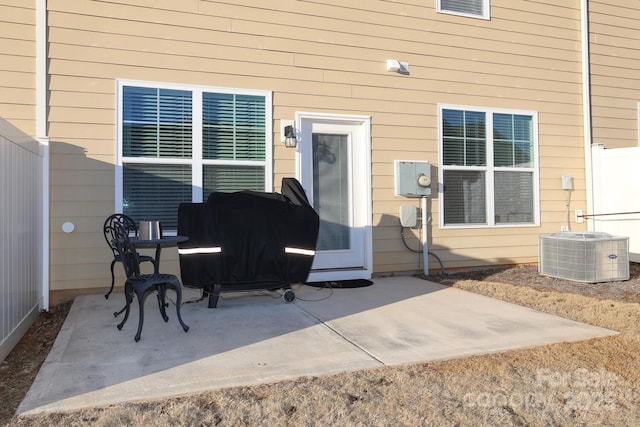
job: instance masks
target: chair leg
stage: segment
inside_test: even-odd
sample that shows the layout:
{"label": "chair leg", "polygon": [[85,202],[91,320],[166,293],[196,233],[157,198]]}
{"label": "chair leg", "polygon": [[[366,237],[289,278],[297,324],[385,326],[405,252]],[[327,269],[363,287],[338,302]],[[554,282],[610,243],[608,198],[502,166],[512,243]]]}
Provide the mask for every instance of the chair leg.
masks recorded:
{"label": "chair leg", "polygon": [[126,299],[124,308],[118,312],[114,313],[115,318],[125,310],[125,315],[121,323],[117,325],[117,329],[120,331],[128,319],[130,312],[130,308],[133,298],[133,291],[127,282],[125,285],[125,297]]}
{"label": "chair leg", "polygon": [[181,304],[182,298],[181,287],[179,286],[173,286],[174,289],[176,293],[176,312],[178,320],[180,323],[182,327],[185,332],[188,332],[189,328],[189,326],[184,323],[181,316]]}
{"label": "chair leg", "polygon": [[105,299],[108,299],[114,288],[114,284],[115,280],[114,272],[115,258],[111,263],[110,267],[111,277],[111,286],[109,291],[105,295]]}
{"label": "chair leg", "polygon": [[144,321],[144,305],[147,292],[143,291],[140,292],[136,291],[136,294],[138,298],[139,306],[139,316],[138,329],[134,339],[137,343],[140,339]]}
{"label": "chair leg", "polygon": [[166,313],[166,307],[168,306],[165,301],[166,301],[166,292],[165,285],[161,285],[157,286],[157,297],[159,309],[162,317],[165,322],[168,322],[169,319],[167,314]]}
{"label": "chair leg", "polygon": [[114,317],[117,317],[125,311],[128,305],[126,302],[122,309],[117,312],[114,312]]}

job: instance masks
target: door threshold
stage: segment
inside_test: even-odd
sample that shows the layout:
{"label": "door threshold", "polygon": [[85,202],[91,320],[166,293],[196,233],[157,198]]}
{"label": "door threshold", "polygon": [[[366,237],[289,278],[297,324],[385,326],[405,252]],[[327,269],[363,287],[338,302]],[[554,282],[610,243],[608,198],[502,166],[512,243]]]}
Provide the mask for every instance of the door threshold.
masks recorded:
{"label": "door threshold", "polygon": [[364,268],[345,268],[343,269],[312,270],[309,275],[307,280],[308,282],[329,281],[361,279],[371,279],[373,273],[369,270]]}

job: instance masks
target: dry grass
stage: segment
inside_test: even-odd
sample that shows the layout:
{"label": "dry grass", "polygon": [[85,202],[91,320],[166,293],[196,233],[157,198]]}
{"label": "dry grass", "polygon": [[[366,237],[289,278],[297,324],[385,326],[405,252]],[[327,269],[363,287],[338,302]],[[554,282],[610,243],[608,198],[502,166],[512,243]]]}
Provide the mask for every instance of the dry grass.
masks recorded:
{"label": "dry grass", "polygon": [[620,331],[618,336],[573,343],[563,343],[535,348],[447,361],[361,371],[330,376],[312,377],[253,387],[238,387],[156,402],[143,402],[84,410],[67,414],[47,414],[12,420],[11,426],[43,425],[96,426],[146,425],[223,426],[257,425],[270,426],[392,425],[418,426],[423,425],[497,425],[506,426],[603,425],[628,426],[640,424],[640,369],[640,304],[631,303],[491,282],[466,280],[457,282],[453,286],[576,320]]}

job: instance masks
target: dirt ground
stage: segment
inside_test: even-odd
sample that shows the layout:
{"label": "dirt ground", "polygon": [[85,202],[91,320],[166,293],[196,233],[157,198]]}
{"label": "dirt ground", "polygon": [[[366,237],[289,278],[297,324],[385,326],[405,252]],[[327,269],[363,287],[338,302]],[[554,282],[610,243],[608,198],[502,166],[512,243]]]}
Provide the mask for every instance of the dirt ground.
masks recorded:
{"label": "dirt ground", "polygon": [[588,284],[540,276],[535,266],[518,267],[429,276],[431,280],[565,317],[619,331],[620,335],[574,343],[566,343],[453,360],[367,370],[328,376],[316,376],[252,387],[237,387],[155,402],[142,402],[88,409],[67,414],[50,414],[16,419],[12,417],[43,362],[70,308],[70,304],[61,304],[42,314],[11,354],[0,365],[0,395],[4,399],[0,409],[0,425],[18,426],[47,425],[84,426],[144,425],[223,426],[254,425],[283,426],[375,425],[528,426],[602,425],[619,426],[640,425],[640,265],[631,263],[629,281]]}

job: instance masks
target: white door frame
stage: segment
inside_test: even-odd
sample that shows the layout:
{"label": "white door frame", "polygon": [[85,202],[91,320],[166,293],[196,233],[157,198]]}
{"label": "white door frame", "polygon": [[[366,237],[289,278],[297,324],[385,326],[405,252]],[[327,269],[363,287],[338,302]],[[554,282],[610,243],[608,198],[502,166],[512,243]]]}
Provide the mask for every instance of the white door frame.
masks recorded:
{"label": "white door frame", "polygon": [[[308,281],[346,280],[351,279],[371,278],[373,270],[372,225],[371,148],[371,116],[335,114],[306,112],[296,112],[295,121],[296,129],[301,130],[305,122],[354,126],[358,128],[358,136],[352,145],[352,166],[354,183],[358,188],[354,190],[358,192],[360,214],[354,219],[356,226],[362,227],[364,258],[364,266],[357,268],[343,268],[316,270],[311,270]],[[310,136],[301,134],[300,135],[296,156],[296,175],[298,180],[303,181],[303,167],[309,167],[303,164],[302,152],[311,143]]]}

